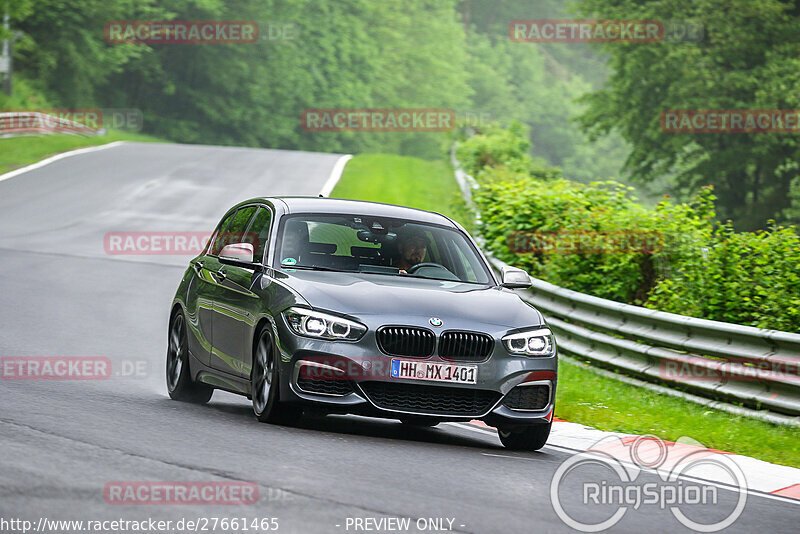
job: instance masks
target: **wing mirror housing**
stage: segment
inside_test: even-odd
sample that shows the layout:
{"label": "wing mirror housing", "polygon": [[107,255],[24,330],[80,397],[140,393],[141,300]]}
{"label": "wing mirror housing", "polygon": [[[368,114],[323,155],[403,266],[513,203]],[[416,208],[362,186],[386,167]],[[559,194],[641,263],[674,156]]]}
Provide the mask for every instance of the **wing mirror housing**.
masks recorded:
{"label": "wing mirror housing", "polygon": [[530,276],[524,270],[507,266],[502,269],[502,281],[501,286],[506,288],[515,289],[530,288],[531,284]]}
{"label": "wing mirror housing", "polygon": [[251,269],[255,269],[260,266],[254,262],[254,249],[252,244],[246,243],[236,243],[227,245],[223,248],[219,254],[219,261],[224,264],[236,266]]}

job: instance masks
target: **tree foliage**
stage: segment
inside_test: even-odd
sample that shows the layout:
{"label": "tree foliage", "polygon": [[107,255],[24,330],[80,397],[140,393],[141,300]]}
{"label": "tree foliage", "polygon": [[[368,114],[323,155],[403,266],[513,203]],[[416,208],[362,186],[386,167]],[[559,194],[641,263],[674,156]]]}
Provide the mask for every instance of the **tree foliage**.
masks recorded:
{"label": "tree foliage", "polygon": [[800,238],[794,228],[775,226],[754,232],[735,232],[731,225],[715,222],[715,196],[711,187],[702,188],[689,202],[678,203],[665,198],[650,209],[642,205],[632,194],[631,188],[612,180],[584,184],[564,179],[559,170],[539,165],[527,155],[525,132],[515,129],[475,136],[459,145],[458,158],[482,186],[472,194],[483,218],[480,230],[490,249],[501,259],[557,285],[606,298],[680,314],[766,328],[796,331],[800,318]]}
{"label": "tree foliage", "polygon": [[582,99],[589,107],[581,118],[582,127],[596,135],[617,130],[633,147],[625,165],[633,179],[641,183],[652,183],[666,176],[672,176],[671,190],[686,198],[703,185],[714,185],[721,218],[732,218],[738,228],[751,229],[765,226],[769,218],[781,218],[790,205],[791,182],[796,176],[800,145],[796,135],[772,133],[665,133],[660,129],[659,118],[662,109],[800,109],[800,14],[796,3],[777,0],[691,0],[579,0],[583,15],[600,18],[629,19],[683,20],[704,26],[704,38],[696,42],[663,42],[647,44],[608,44],[601,47],[609,54],[612,73],[606,86]]}
{"label": "tree foliage", "polygon": [[[402,3],[365,0],[72,0],[13,0],[12,24],[26,35],[17,50],[17,70],[52,102],[62,107],[128,107],[142,109],[147,132],[177,141],[327,151],[381,151],[440,157],[449,139],[444,135],[432,133],[307,132],[300,126],[300,113],[307,108],[382,108],[413,107],[453,109],[460,120],[480,129],[488,122],[518,120],[530,126],[536,155],[581,180],[616,173],[621,163],[620,150],[593,149],[572,119],[581,109],[572,101],[604,76],[602,61],[587,49],[544,48],[509,41],[508,21],[533,15],[556,16],[563,12],[563,0],[536,2],[513,0],[411,0]],[[110,44],[104,41],[103,25],[110,20],[232,20],[259,21],[263,38],[258,44],[206,45]],[[289,38],[270,38],[269,28],[291,26]]]}

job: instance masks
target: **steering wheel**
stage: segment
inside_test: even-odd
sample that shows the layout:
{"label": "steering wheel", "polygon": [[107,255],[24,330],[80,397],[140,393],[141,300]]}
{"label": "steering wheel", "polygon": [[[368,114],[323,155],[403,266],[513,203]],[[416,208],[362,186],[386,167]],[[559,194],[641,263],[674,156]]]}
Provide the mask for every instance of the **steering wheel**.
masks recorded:
{"label": "steering wheel", "polygon": [[439,264],[431,262],[423,262],[425,263],[420,263],[413,266],[406,270],[410,274],[415,274],[420,268],[430,267],[434,268],[447,270],[445,267]]}
{"label": "steering wheel", "polygon": [[417,264],[408,269],[406,273],[413,275],[415,274],[422,277],[426,278],[443,279],[457,281],[458,277],[441,264],[429,262]]}

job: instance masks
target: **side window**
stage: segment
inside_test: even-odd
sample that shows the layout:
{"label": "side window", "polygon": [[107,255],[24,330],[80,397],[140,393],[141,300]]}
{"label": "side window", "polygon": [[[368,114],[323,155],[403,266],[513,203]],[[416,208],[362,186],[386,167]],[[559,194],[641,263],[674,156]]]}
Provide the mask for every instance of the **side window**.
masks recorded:
{"label": "side window", "polygon": [[231,222],[231,224],[228,230],[228,238],[226,244],[246,242],[245,235],[246,230],[249,228],[250,223],[259,207],[255,206],[246,206],[238,210]]}
{"label": "side window", "polygon": [[216,256],[224,245],[220,244],[226,232],[235,212],[231,212],[225,216],[216,229],[210,240],[210,248],[206,251],[207,254]]}
{"label": "side window", "polygon": [[217,256],[226,245],[241,242],[245,232],[251,220],[257,209],[257,206],[248,206],[239,209],[232,217],[226,230],[220,231],[217,235],[210,253],[212,256]]}
{"label": "side window", "polygon": [[271,211],[267,208],[262,206],[254,218],[243,241],[254,244],[255,253],[254,256],[255,261],[263,261],[265,252],[269,237],[271,218],[272,218]]}

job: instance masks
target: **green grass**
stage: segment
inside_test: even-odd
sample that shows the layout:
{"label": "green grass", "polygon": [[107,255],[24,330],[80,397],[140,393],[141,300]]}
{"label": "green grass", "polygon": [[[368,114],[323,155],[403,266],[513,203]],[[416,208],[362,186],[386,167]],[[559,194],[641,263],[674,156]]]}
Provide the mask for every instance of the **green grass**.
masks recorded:
{"label": "green grass", "polygon": [[63,152],[80,148],[105,144],[116,141],[158,142],[159,139],[145,135],[111,131],[106,135],[88,137],[64,134],[55,134],[36,136],[25,136],[0,139],[0,174],[31,164],[53,155]]}
{"label": "green grass", "polygon": [[678,398],[640,388],[594,373],[588,364],[570,362],[562,360],[559,364],[558,385],[556,403],[556,416],[568,421],[585,424],[604,430],[635,434],[652,434],[666,440],[675,441],[681,437],[689,437],[710,448],[756,457],[767,461],[800,468],[800,429],[777,425],[712,409]]}
{"label": "green grass", "polygon": [[473,226],[472,219],[462,199],[457,185],[453,178],[453,169],[446,161],[430,161],[412,157],[384,154],[365,154],[356,156],[347,163],[341,179],[330,196],[336,198],[364,200],[402,205],[437,212],[452,218],[471,231]]}
{"label": "green grass", "polygon": [[[556,408],[556,417],[604,430],[635,434],[652,434],[673,442],[681,437],[688,437],[708,447],[750,456],[781,464],[800,467],[800,430],[736,416],[674,397],[663,395],[596,374],[586,365],[561,360],[560,364]],[[473,226],[454,179],[450,165],[444,161],[434,162],[408,157],[378,154],[357,155],[347,164],[341,180],[333,192],[334,197],[393,203],[440,212],[455,219],[471,231]]]}

